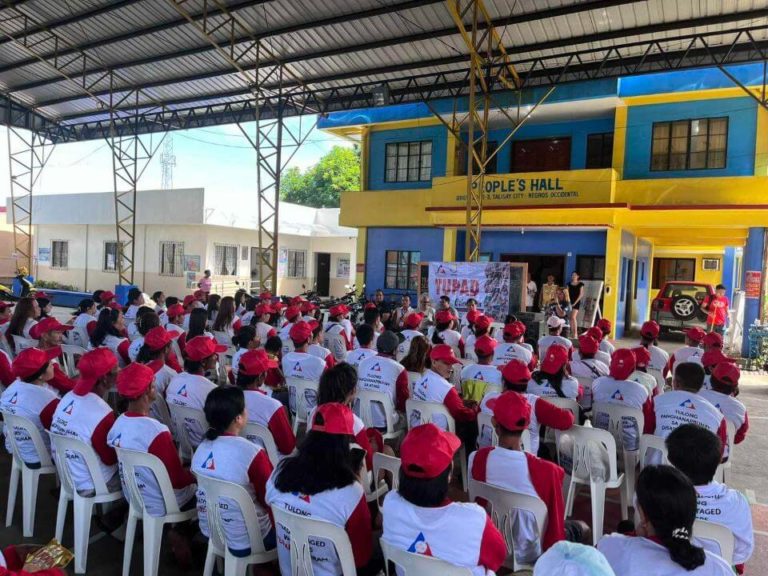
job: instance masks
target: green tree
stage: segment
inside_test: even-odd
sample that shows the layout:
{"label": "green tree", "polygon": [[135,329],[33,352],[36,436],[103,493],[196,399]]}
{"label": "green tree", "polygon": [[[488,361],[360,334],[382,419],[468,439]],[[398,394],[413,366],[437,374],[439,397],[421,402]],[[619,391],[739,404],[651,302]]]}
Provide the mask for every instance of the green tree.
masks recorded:
{"label": "green tree", "polygon": [[360,152],[357,146],[351,149],[339,146],[335,146],[315,164],[302,173],[300,169],[293,167],[284,172],[281,179],[280,196],[282,200],[313,207],[338,207],[341,192],[359,190],[360,174]]}

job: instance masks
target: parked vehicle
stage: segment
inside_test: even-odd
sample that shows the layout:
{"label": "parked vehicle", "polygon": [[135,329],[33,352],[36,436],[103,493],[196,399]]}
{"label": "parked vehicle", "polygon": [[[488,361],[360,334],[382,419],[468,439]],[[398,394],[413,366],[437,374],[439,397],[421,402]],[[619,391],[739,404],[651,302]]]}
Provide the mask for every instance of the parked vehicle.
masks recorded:
{"label": "parked vehicle", "polygon": [[706,299],[715,294],[715,289],[711,284],[683,281],[675,281],[665,283],[652,303],[651,310],[651,319],[658,323],[663,333],[673,330],[681,331],[696,326],[706,329],[707,312],[700,310],[701,305]]}

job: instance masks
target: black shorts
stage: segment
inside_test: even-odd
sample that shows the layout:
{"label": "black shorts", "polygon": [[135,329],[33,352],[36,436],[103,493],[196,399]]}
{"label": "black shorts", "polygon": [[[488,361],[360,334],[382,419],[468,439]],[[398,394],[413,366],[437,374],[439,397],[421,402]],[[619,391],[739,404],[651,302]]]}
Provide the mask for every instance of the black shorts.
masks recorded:
{"label": "black shorts", "polygon": [[572,310],[579,310],[580,308],[581,303],[580,302],[572,305]]}

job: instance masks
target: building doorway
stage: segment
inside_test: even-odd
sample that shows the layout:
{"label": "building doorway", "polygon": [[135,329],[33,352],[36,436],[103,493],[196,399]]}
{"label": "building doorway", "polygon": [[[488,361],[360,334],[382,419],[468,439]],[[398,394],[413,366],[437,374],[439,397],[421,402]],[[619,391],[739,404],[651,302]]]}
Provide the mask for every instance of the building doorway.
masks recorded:
{"label": "building doorway", "polygon": [[528,267],[528,271],[531,275],[532,280],[536,282],[538,290],[536,306],[538,306],[538,299],[540,294],[541,286],[546,282],[548,274],[554,275],[556,284],[563,286],[565,281],[565,271],[566,255],[539,255],[517,254],[501,254],[500,259],[503,262],[527,263]]}
{"label": "building doorway", "polygon": [[331,255],[328,253],[316,253],[316,265],[315,270],[316,274],[316,289],[319,297],[329,297],[330,285],[330,271]]}

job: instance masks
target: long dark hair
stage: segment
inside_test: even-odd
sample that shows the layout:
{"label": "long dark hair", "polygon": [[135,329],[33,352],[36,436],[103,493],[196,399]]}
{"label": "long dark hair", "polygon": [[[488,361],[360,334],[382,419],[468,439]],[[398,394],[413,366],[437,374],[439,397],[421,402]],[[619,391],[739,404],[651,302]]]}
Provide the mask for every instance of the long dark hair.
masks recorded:
{"label": "long dark hair", "polygon": [[[310,430],[299,445],[297,453],[282,460],[275,473],[275,487],[280,491],[286,493],[296,492],[307,495],[311,495],[334,489],[342,488],[354,483],[356,479],[350,447],[351,436],[332,434]],[[314,417],[322,419],[321,414]]]}
{"label": "long dark hair", "polygon": [[430,345],[426,338],[418,336],[411,339],[409,353],[401,360],[401,364],[408,371],[412,372],[423,373],[425,369],[431,367],[431,362],[429,357]]}
{"label": "long dark hair", "polygon": [[207,313],[205,309],[197,308],[190,311],[189,322],[189,327],[187,333],[186,340],[188,341],[195,337],[204,335],[207,325]]}
{"label": "long dark hair", "polygon": [[[27,320],[33,318],[34,312],[34,299],[30,297],[20,298],[15,307],[13,314],[9,323],[7,332],[8,334],[22,337],[24,336],[23,331]],[[14,338],[8,338],[9,343],[13,348],[14,342]]]}
{"label": "long dark hair", "polygon": [[158,350],[151,349],[147,344],[143,344],[140,348],[135,361],[142,364],[146,364],[160,358],[164,358],[165,355],[170,346],[170,343]]}
{"label": "long dark hair", "polygon": [[232,386],[222,386],[213,389],[206,398],[204,406],[204,413],[209,426],[205,434],[206,439],[210,440],[214,440],[223,434],[232,423],[236,417],[244,412],[245,408],[245,399],[242,389]]}
{"label": "long dark hair", "polygon": [[399,480],[398,493],[407,501],[417,506],[424,507],[434,507],[439,505],[444,502],[448,492],[449,484],[449,477],[451,470],[451,466],[448,466],[441,474],[434,478],[427,479],[411,477],[405,474],[402,467],[399,472]]}
{"label": "long dark hair", "polygon": [[235,298],[227,296],[221,299],[218,312],[213,327],[213,331],[225,331],[234,321],[236,308],[235,303]]}
{"label": "long dark hair", "polygon": [[357,371],[352,365],[342,362],[327,370],[321,375],[319,383],[317,404],[320,405],[328,403],[345,403],[348,395],[354,391],[357,385]]}
{"label": "long dark hair", "polygon": [[437,345],[445,343],[444,342],[443,338],[440,337],[440,333],[449,328],[452,322],[447,323],[436,323],[435,326],[432,337],[432,343]]}
{"label": "long dark hair", "polygon": [[218,314],[220,301],[221,301],[221,296],[217,294],[209,294],[207,301],[207,307],[206,305],[208,319],[210,322],[214,322],[214,317]]}
{"label": "long dark hair", "polygon": [[78,303],[78,307],[74,314],[75,317],[85,313],[95,304],[94,299],[87,298],[82,300]]}
{"label": "long dark hair", "polygon": [[51,300],[47,298],[38,298],[36,299],[41,311],[40,315],[39,320],[50,316],[44,310],[51,302]]}
{"label": "long dark hair", "polygon": [[138,332],[143,336],[144,336],[153,328],[160,326],[160,320],[159,316],[151,307],[141,306],[137,312],[135,321]]}
{"label": "long dark hair", "polygon": [[688,571],[693,570],[703,565],[706,559],[704,549],[694,546],[690,540],[697,511],[697,495],[694,486],[684,474],[673,467],[662,465],[644,467],[638,478],[636,488],[637,501],[646,518],[653,527],[656,536],[663,546],[667,548],[673,561]]}
{"label": "long dark hair", "polygon": [[243,325],[238,331],[232,340],[233,344],[236,348],[247,348],[249,343],[256,337],[256,330],[253,326],[249,325]]}
{"label": "long dark hair", "polygon": [[562,394],[562,383],[567,374],[565,364],[554,374],[549,374],[540,370],[535,371],[532,375],[532,379],[541,385],[545,380],[556,390]]}
{"label": "long dark hair", "polygon": [[101,346],[108,335],[121,337],[120,333],[114,325],[122,312],[120,310],[109,308],[103,308],[100,312],[98,317],[97,324],[90,337],[91,344],[94,348]]}

